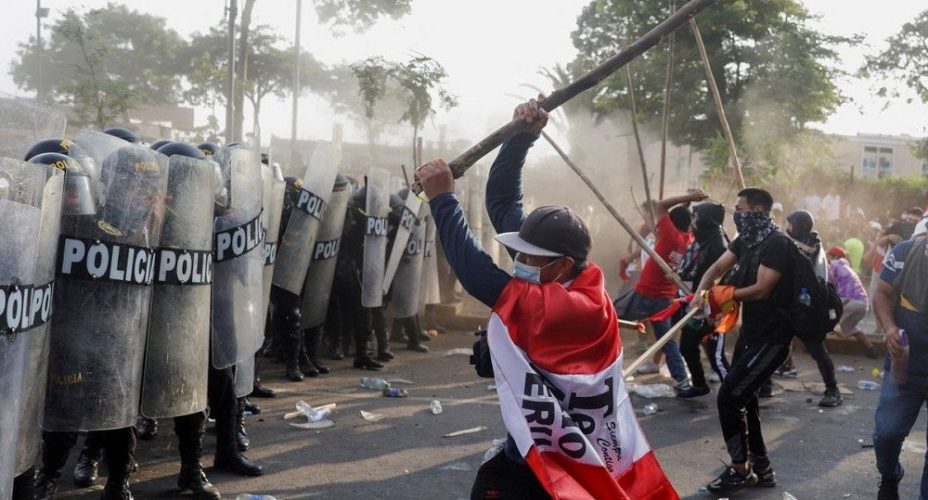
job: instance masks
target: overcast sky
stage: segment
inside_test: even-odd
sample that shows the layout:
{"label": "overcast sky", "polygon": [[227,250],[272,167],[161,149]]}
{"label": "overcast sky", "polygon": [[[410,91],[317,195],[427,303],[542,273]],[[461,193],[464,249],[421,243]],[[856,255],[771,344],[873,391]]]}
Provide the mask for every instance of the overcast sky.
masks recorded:
{"label": "overcast sky", "polygon": [[[335,37],[317,23],[311,0],[304,1],[302,45],[324,62],[353,61],[377,54],[399,61],[418,51],[443,63],[450,75],[446,86],[460,98],[459,107],[449,113],[440,113],[434,124],[447,124],[449,138],[467,137],[475,139],[505,122],[515,102],[511,94],[526,95],[525,83],[548,88],[546,80],[537,74],[539,68],[571,60],[575,52],[569,38],[581,9],[590,0],[413,0],[412,14],[398,21],[383,21],[365,34]],[[829,33],[843,35],[864,34],[864,45],[843,49],[844,67],[851,72],[859,68],[864,54],[885,47],[885,39],[927,6],[924,0],[881,0],[877,16],[872,3],[841,0],[804,0],[810,11],[823,16],[819,26]],[[843,106],[820,127],[829,132],[847,134],[868,133],[924,135],[928,105],[895,103],[883,110],[883,102],[871,97],[870,83],[849,79],[840,83],[842,91],[854,101]],[[123,2],[137,9],[167,18],[172,27],[183,35],[205,30],[223,16],[224,0],[163,0],[156,2],[129,0]],[[5,26],[0,32],[0,62],[5,62],[0,77],[0,91],[28,96],[14,85],[8,73],[8,62],[14,59],[17,45],[35,32],[35,3],[30,0],[4,0],[0,9]],[[291,41],[294,33],[295,0],[257,0],[254,16],[256,23],[270,24]],[[329,139],[335,118],[321,100],[308,98],[301,101],[300,137]],[[262,109],[262,127],[265,138],[272,134],[290,137],[290,103],[269,98]],[[53,19],[69,6],[99,7],[106,4],[106,0],[42,0],[43,6],[51,7]],[[197,122],[205,120],[208,110],[197,110]],[[425,130],[426,139],[436,137],[435,129]]]}

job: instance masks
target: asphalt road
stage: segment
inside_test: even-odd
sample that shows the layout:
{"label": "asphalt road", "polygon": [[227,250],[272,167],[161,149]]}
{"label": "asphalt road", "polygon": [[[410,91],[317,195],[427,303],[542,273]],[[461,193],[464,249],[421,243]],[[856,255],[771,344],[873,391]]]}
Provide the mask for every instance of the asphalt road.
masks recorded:
{"label": "asphalt road", "polygon": [[[209,478],[228,499],[242,493],[268,494],[280,499],[311,498],[398,498],[403,499],[468,498],[474,475],[492,441],[505,436],[495,392],[487,389],[492,380],[477,378],[464,355],[443,355],[453,348],[470,348],[472,335],[455,331],[432,340],[430,354],[411,353],[397,346],[398,358],[381,373],[353,370],[348,360],[331,362],[332,374],[298,383],[285,382],[280,365],[267,366],[264,383],[279,390],[278,399],[256,400],[263,412],[246,420],[253,448],[246,455],[264,465],[265,475],[258,478],[241,478],[207,468]],[[881,364],[861,357],[835,356],[835,365],[853,365],[855,373],[838,372],[839,381],[852,390],[841,407],[821,410],[816,404],[820,396],[804,389],[802,383],[821,383],[813,362],[806,354],[797,354],[800,378],[781,382],[788,390],[761,403],[765,434],[779,482],[778,488],[743,492],[737,498],[782,499],[787,492],[799,499],[875,498],[878,479],[872,449],[860,444],[869,445],[878,393],[857,390],[857,379],[871,379],[871,369]],[[638,417],[665,470],[683,498],[713,498],[699,489],[723,469],[720,461],[726,459],[712,395],[696,400],[660,399],[646,400],[633,395],[637,409],[654,401],[661,410],[655,415]],[[156,440],[139,444],[140,471],[132,477],[132,490],[137,498],[170,498],[176,496],[177,451],[171,421],[162,421]],[[925,453],[925,416],[921,416],[901,456],[908,473],[902,485],[902,498],[917,498],[919,474]],[[302,399],[314,406],[335,402],[334,427],[311,431],[294,427],[282,417]],[[358,387],[360,376],[411,379],[408,398],[392,399]],[[73,465],[73,455],[62,484],[62,498],[97,498],[101,487],[74,491],[67,477]],[[214,437],[211,432],[206,439],[204,465],[211,466]],[[487,430],[455,437],[442,437],[447,433],[482,426]],[[443,412],[437,416],[429,412],[429,402],[436,399],[442,403]],[[381,421],[368,422],[359,414],[363,411],[384,415]]]}

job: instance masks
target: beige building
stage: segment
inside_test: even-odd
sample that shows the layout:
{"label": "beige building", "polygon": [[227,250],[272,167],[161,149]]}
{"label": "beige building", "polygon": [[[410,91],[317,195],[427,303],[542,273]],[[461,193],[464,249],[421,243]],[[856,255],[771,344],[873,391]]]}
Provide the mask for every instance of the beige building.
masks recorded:
{"label": "beige building", "polygon": [[897,136],[870,134],[859,134],[855,136],[836,136],[835,155],[837,164],[842,170],[852,172],[855,177],[867,178],[898,177],[928,177],[928,161],[916,158],[913,153],[913,147],[918,138],[906,135]]}

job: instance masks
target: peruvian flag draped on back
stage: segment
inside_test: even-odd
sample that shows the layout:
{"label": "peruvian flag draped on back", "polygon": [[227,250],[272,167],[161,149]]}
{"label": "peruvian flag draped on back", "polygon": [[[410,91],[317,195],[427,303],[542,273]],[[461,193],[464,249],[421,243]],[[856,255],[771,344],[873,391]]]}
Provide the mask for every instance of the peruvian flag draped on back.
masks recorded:
{"label": "peruvian flag draped on back", "polygon": [[678,495],[664,474],[637,421],[622,376],[622,348],[615,310],[605,291],[602,271],[593,263],[568,286],[557,283],[533,284],[514,278],[505,288],[490,319],[488,338],[504,422],[521,454],[545,488],[556,499],[678,499]]}

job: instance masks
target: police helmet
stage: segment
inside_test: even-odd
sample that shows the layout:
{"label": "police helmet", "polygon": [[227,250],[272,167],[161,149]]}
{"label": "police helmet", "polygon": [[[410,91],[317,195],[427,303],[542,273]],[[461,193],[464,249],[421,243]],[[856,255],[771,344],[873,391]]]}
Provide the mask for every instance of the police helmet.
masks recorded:
{"label": "police helmet", "polygon": [[31,163],[52,166],[64,171],[64,190],[62,202],[62,215],[92,215],[96,213],[91,186],[91,175],[84,166],[74,158],[58,153],[51,152],[35,155],[28,161]]}
{"label": "police helmet", "polygon": [[130,143],[134,144],[138,144],[141,142],[139,138],[136,134],[129,130],[124,128],[118,127],[115,127],[104,130],[104,133],[124,140]]}

